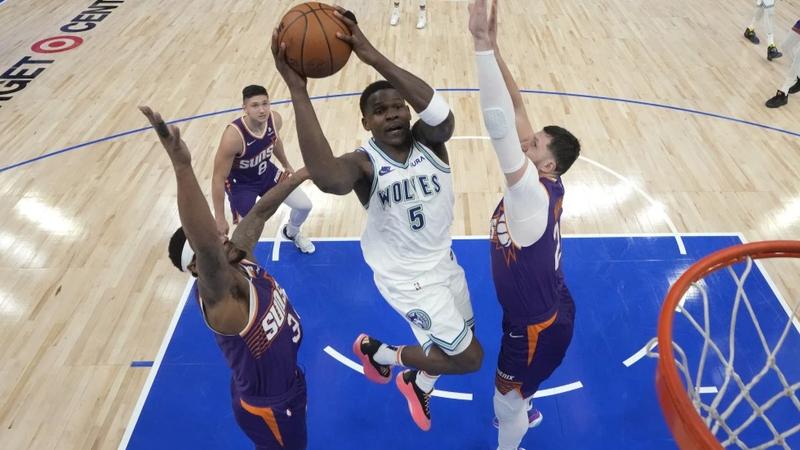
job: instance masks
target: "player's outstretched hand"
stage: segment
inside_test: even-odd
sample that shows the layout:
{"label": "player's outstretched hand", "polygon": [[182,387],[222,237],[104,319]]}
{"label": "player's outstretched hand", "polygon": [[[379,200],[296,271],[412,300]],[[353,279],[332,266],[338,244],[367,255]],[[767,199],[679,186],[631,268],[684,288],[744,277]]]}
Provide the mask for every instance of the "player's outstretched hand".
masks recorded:
{"label": "player's outstretched hand", "polygon": [[180,136],[180,131],[178,127],[174,125],[167,125],[164,121],[159,113],[154,111],[149,106],[138,106],[139,110],[143,113],[155,130],[163,147],[164,147],[174,166],[191,166],[191,156],[187,146]]}
{"label": "player's outstretched hand", "polygon": [[499,49],[497,39],[497,12],[498,8],[497,6],[498,0],[491,0],[491,10],[489,15],[488,30],[489,37],[493,47],[496,51]]}
{"label": "player's outstretched hand", "polygon": [[474,0],[468,7],[470,15],[469,20],[469,30],[473,36],[476,51],[493,49],[489,31],[489,26],[487,10],[487,0]]}
{"label": "player's outstretched hand", "polygon": [[357,56],[365,63],[372,66],[376,61],[380,54],[361,31],[355,16],[351,11],[347,10],[340,6],[333,6],[336,10],[334,14],[339,19],[349,28],[350,36],[340,32],[336,33],[337,38],[350,44]]}
{"label": "player's outstretched hand", "polygon": [[286,42],[279,42],[278,35],[278,29],[276,28],[273,32],[271,42],[271,49],[275,62],[276,68],[290,89],[295,88],[306,88],[307,82],[306,78],[297,73],[288,63],[286,59]]}

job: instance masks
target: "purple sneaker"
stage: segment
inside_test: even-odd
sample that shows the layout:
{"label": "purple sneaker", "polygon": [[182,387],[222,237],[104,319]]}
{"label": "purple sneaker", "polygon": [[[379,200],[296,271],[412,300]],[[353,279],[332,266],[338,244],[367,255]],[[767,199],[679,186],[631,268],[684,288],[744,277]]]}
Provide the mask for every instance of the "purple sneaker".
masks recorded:
{"label": "purple sneaker", "polygon": [[[528,421],[529,423],[528,428],[534,428],[540,425],[543,419],[543,414],[536,408],[531,406],[528,410]],[[496,416],[493,419],[493,426],[499,429],[499,422]]]}

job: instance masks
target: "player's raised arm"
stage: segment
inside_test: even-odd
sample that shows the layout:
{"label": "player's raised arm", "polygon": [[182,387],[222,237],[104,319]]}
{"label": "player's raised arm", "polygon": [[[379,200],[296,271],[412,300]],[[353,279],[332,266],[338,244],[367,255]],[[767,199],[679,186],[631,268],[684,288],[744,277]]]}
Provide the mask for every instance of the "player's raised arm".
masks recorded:
{"label": "player's raised arm", "polygon": [[224,235],[228,235],[229,226],[225,216],[224,206],[225,202],[225,182],[230,173],[233,162],[237,154],[242,152],[243,143],[240,136],[233,127],[227,126],[224,131],[214,159],[211,193],[216,225],[219,232]]}
{"label": "player's raised arm", "polygon": [[247,259],[255,262],[253,251],[258,240],[261,235],[266,221],[271,218],[285,199],[301,184],[310,177],[307,168],[302,168],[282,180],[259,199],[247,215],[241,220],[231,236],[231,240],[238,248],[247,252]]}
{"label": "player's raised arm", "polygon": [[498,65],[503,76],[503,80],[510,95],[514,109],[515,115],[515,122],[520,141],[523,143],[523,146],[528,145],[533,138],[534,130],[530,122],[519,88],[503,58],[502,58],[497,40],[497,24],[498,0],[492,0],[491,10],[489,17],[488,29],[489,35]]}
{"label": "player's raised arm", "polygon": [[329,143],[323,133],[307,91],[306,80],[287,64],[285,53],[286,49],[284,43],[278,41],[278,34],[276,29],[272,37],[272,51],[277,69],[286,83],[290,91],[295,117],[299,145],[304,162],[312,180],[323,192],[341,195],[351,192],[358,181],[372,174],[365,174],[363,166],[353,157],[334,157]]}
{"label": "player's raised arm", "polygon": [[477,0],[469,6],[470,15],[469,28],[473,36],[480,89],[480,100],[484,123],[498,157],[501,169],[506,177],[507,185],[511,187],[522,178],[528,163],[527,159],[522,150],[515,124],[514,109],[509,92],[504,83],[502,74],[495,58],[492,42],[490,38],[486,7],[486,0]]}
{"label": "player's raised arm", "polygon": [[281,115],[276,111],[272,111],[273,122],[276,136],[273,153],[275,157],[281,164],[285,172],[292,174],[294,169],[289,162],[286,156],[284,147],[280,132],[283,123]]}
{"label": "player's raised arm", "polygon": [[416,123],[413,128],[415,137],[434,148],[450,139],[454,130],[454,117],[449,107],[443,98],[434,91],[432,87],[420,78],[398,66],[374,47],[360,29],[354,15],[338,6],[336,16],[347,25],[351,33],[349,36],[341,33],[337,33],[338,38],[350,44],[358,57],[365,63],[376,69],[403,97],[420,116],[421,121]]}
{"label": "player's raised arm", "polygon": [[191,244],[195,253],[199,287],[204,300],[210,306],[229,295],[230,287],[234,282],[228,269],[229,264],[223,250],[220,237],[210,210],[191,166],[191,155],[176,126],[167,126],[159,114],[145,105],[139,108],[154,128],[172,163],[177,182],[177,198],[180,220],[187,238]]}

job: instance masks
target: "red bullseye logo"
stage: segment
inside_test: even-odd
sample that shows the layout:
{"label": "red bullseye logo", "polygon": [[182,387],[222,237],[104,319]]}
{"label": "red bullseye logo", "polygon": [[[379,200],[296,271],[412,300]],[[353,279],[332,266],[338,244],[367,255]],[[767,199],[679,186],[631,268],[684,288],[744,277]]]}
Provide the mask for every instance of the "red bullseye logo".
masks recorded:
{"label": "red bullseye logo", "polygon": [[32,45],[31,49],[35,52],[44,54],[64,52],[75,48],[79,46],[83,43],[83,38],[76,36],[63,35],[61,36],[56,36],[38,41]]}

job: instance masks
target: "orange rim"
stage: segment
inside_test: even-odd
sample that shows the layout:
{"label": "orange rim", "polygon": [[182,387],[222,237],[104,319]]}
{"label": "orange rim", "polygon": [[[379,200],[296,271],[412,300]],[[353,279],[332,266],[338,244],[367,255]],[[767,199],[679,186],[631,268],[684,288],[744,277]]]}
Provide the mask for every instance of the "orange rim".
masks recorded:
{"label": "orange rim", "polygon": [[767,241],[736,245],[713,253],[703,258],[688,268],[672,286],[667,294],[659,316],[657,337],[659,358],[656,373],[656,387],[659,400],[665,419],[679,447],[685,450],[721,450],[722,446],[705,424],[691,402],[676,368],[672,345],[672,323],[675,309],[692,284],[711,273],[749,258],[755,259],[776,258],[800,258],[800,241]]}

